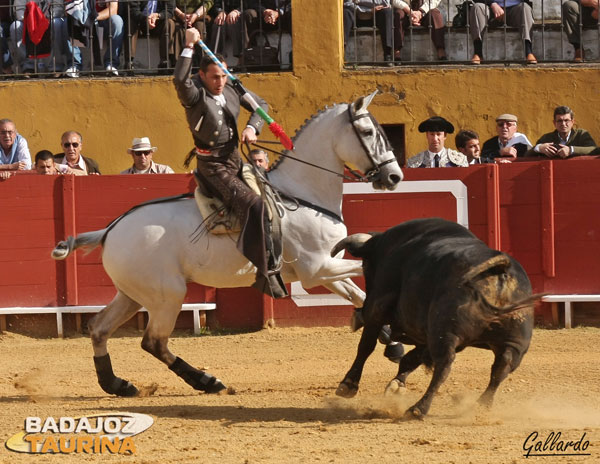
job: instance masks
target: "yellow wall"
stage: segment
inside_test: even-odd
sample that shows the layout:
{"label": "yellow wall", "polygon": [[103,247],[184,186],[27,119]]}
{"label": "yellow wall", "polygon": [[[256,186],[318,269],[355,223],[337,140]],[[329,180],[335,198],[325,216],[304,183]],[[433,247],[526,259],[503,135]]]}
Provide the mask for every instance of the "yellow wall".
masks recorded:
{"label": "yellow wall", "polygon": [[[479,132],[482,141],[495,134],[494,117],[501,113],[510,112],[519,116],[520,128],[534,142],[543,133],[552,130],[552,111],[555,106],[565,104],[573,108],[579,126],[590,130],[596,141],[600,141],[600,112],[599,71],[595,65],[580,65],[576,67],[534,66],[451,66],[416,69],[405,67],[352,71],[343,69],[343,55],[341,2],[293,0],[294,72],[239,76],[245,85],[265,98],[271,106],[271,115],[290,135],[312,114],[327,104],[347,102],[378,87],[385,93],[374,100],[370,109],[381,124],[406,124],[406,147],[408,156],[426,148],[425,139],[416,129],[420,121],[437,114],[449,119],[458,128],[470,128]],[[179,105],[170,77],[150,78],[4,81],[0,83],[0,118],[6,117],[14,120],[20,133],[28,139],[32,155],[42,148],[60,152],[60,135],[67,129],[79,130],[84,136],[83,153],[96,159],[105,175],[117,173],[132,163],[126,150],[134,136],[149,136],[158,149],[154,161],[171,165],[178,172],[183,172],[182,160],[193,144],[186,125],[183,108]],[[449,146],[454,146],[452,137]]]}

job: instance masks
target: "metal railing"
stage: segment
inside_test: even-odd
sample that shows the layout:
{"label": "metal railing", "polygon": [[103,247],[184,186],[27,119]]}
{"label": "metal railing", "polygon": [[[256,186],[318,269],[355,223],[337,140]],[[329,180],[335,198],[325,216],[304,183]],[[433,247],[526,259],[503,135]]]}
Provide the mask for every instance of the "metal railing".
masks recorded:
{"label": "metal railing", "polygon": [[[470,63],[474,50],[473,4],[485,2],[470,0],[426,0],[422,1],[408,0],[343,0],[345,31],[345,60],[347,66],[413,65],[458,64]],[[579,35],[584,60],[590,62],[600,62],[600,28],[597,20],[591,17],[591,8],[581,8],[580,0],[536,0],[530,3],[533,19],[531,34],[533,52],[540,63],[566,63],[574,61],[574,48],[568,36]],[[486,27],[483,39],[484,63],[524,63],[524,43],[519,30],[506,14]],[[440,54],[433,42],[436,27],[432,10],[438,10],[443,18],[445,54]],[[393,17],[392,29],[386,31],[381,28],[391,25],[381,19],[386,8]],[[410,20],[412,14],[417,11],[421,16],[423,11],[428,12],[419,26]],[[572,18],[565,15],[566,8],[574,12],[578,7],[580,12],[574,25]],[[401,55],[390,61],[385,39],[397,56],[400,49]],[[399,28],[403,29],[404,43],[399,43],[400,32]],[[377,10],[369,8],[374,4],[381,8]],[[462,17],[458,11],[463,8],[465,13]],[[566,34],[572,26],[573,33]],[[500,5],[506,0],[497,0]],[[447,58],[440,61],[440,55]],[[402,4],[407,12],[402,12]],[[350,19],[351,26],[345,23]]]}
{"label": "metal railing", "polygon": [[[153,11],[148,11],[148,5],[154,3],[134,0],[36,0],[38,6],[48,21],[48,28],[42,37],[27,32],[23,41],[27,0],[0,0],[0,45],[2,53],[2,78],[45,77],[114,76],[171,74],[177,59],[185,45],[185,30],[189,27],[196,27],[209,47],[223,51],[229,66],[242,71],[277,71],[291,69],[291,0],[243,0],[236,2],[221,0],[157,0]],[[228,14],[235,9],[238,17],[235,23],[216,24],[220,13]],[[198,65],[202,52],[198,46],[194,59],[194,66]],[[111,9],[103,14],[103,19],[98,22],[97,15],[105,7]],[[289,50],[283,50],[282,41]]]}

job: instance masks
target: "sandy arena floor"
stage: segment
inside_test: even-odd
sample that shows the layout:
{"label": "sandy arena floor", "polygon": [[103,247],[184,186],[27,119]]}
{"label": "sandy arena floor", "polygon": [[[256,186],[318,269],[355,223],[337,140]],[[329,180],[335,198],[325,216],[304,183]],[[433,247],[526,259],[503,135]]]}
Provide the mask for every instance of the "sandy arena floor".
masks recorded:
{"label": "sandy arena floor", "polygon": [[[429,375],[422,367],[409,378],[408,391],[403,396],[383,397],[383,390],[396,371],[396,366],[383,358],[381,344],[367,364],[358,396],[350,400],[335,397],[335,390],[354,358],[360,334],[337,328],[301,329],[267,329],[256,333],[192,337],[181,333],[171,340],[170,349],[194,366],[205,367],[230,387],[230,394],[210,395],[196,393],[159,362],[141,350],[139,332],[124,332],[109,342],[115,373],[142,387],[158,386],[153,396],[124,399],[107,396],[96,383],[90,339],[83,337],[61,339],[35,339],[10,333],[0,334],[0,436],[3,442],[22,429],[26,416],[76,417],[114,411],[150,414],[156,422],[150,429],[134,438],[137,453],[133,456],[65,455],[25,455],[0,448],[0,463],[63,462],[214,463],[517,463],[522,462],[565,463],[600,462],[600,329],[535,330],[531,348],[520,367],[501,386],[491,412],[478,407],[475,400],[487,384],[493,354],[472,348],[458,355],[451,374],[435,400],[425,421],[403,420],[403,411],[420,397],[429,382]],[[585,434],[589,456],[524,458],[523,443],[534,430],[544,439],[552,432],[561,434],[561,439],[577,441]]]}

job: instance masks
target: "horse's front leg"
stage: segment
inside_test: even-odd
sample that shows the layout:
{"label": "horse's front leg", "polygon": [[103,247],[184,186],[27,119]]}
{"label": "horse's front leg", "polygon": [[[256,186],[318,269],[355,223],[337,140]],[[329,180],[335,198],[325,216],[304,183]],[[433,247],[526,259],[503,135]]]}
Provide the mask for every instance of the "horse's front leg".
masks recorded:
{"label": "horse's front leg", "polygon": [[[326,259],[322,259],[322,256],[313,256],[313,260],[307,260],[306,263],[299,262],[295,263],[295,268],[296,274],[301,281],[304,288],[310,288],[318,286],[326,286],[329,284],[344,281],[350,282],[350,278],[362,276],[362,262],[357,260],[350,260],[326,257]],[[354,284],[350,284],[357,289],[359,289]]]}
{"label": "horse's front leg", "polygon": [[361,308],[363,304],[365,297],[365,293],[350,279],[346,279],[335,282],[328,283],[324,285],[325,287],[334,293],[338,294],[346,300],[351,301],[353,305],[357,308]]}

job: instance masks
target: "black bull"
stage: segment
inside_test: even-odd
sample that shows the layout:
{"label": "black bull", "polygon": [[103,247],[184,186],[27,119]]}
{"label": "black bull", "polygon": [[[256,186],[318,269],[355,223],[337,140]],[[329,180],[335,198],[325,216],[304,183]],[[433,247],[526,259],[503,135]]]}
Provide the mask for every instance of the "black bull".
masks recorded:
{"label": "black bull", "polygon": [[407,411],[408,416],[421,417],[428,413],[434,395],[448,376],[456,353],[469,346],[493,350],[495,356],[489,385],[478,401],[489,406],[500,383],[518,367],[529,346],[533,327],[533,305],[539,295],[532,295],[530,282],[522,266],[509,255],[490,248],[461,225],[438,218],[410,220],[377,235],[358,234],[348,237],[337,244],[332,251],[332,256],[345,248],[352,255],[363,259],[366,291],[363,313],[365,323],[355,361],[336,391],[339,396],[352,397],[356,394],[365,362],[376,346],[378,336],[383,326],[390,324],[392,340],[416,346],[401,359],[397,376],[388,385],[386,392],[394,392],[405,385],[406,377],[421,364],[434,368],[432,378],[425,395]]}

